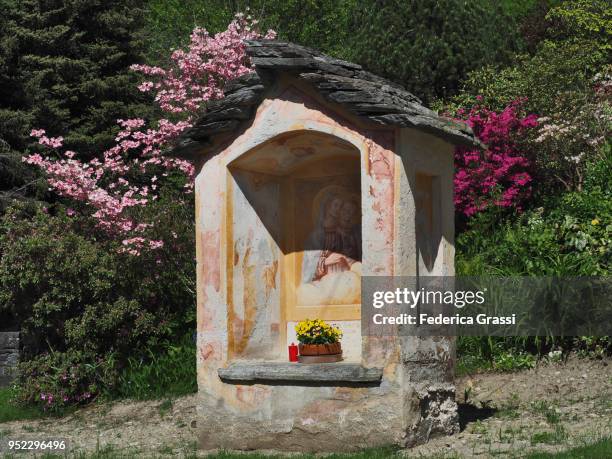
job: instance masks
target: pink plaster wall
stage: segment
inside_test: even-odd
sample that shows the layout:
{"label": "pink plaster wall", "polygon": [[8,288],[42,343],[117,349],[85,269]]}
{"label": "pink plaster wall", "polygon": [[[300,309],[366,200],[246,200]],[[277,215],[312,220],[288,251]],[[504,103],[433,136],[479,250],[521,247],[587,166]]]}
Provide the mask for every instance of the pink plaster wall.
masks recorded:
{"label": "pink plaster wall", "polygon": [[[259,266],[255,240],[260,245],[264,239],[262,226],[247,214],[237,225],[245,225],[252,235],[250,244],[244,237],[240,240],[247,245],[234,253],[243,264],[247,246],[252,250],[251,271],[238,269],[229,271],[234,290],[228,292],[228,251],[226,245],[237,242],[227,240],[228,226],[237,224],[225,221],[226,190],[236,186],[227,170],[229,164],[262,143],[289,131],[319,131],[349,142],[360,151],[361,164],[363,275],[394,275],[394,180],[395,174],[394,133],[389,131],[367,131],[359,128],[344,117],[290,86],[278,98],[265,100],[259,108],[252,125],[227,148],[205,164],[197,177],[198,221],[197,227],[198,253],[198,362],[199,384],[202,391],[240,410],[252,410],[269,398],[269,393],[257,386],[234,386],[223,384],[215,377],[217,368],[224,365],[235,351],[239,341],[240,358],[249,358],[249,346],[260,349],[265,344],[265,334],[259,333],[255,341],[253,323],[245,323],[253,318],[253,309],[265,304],[268,309],[280,308],[280,273],[270,271],[275,262],[274,255],[266,256],[266,263]],[[364,357],[370,365],[385,366],[389,358],[397,359],[393,339],[377,343],[383,347],[375,350],[364,340],[367,353]],[[273,337],[282,327],[276,319],[269,318],[268,336]],[[238,284],[250,283],[252,297],[245,299],[244,290],[237,294]],[[232,323],[228,324],[228,316],[232,316]]]}

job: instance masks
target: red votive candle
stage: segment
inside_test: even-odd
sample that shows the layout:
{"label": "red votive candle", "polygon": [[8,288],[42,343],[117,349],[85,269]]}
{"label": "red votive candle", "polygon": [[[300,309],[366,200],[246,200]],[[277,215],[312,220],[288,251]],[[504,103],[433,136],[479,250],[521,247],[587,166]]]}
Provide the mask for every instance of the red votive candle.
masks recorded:
{"label": "red votive candle", "polygon": [[291,362],[297,362],[298,360],[298,346],[293,343],[290,343],[292,344],[288,346],[289,360]]}

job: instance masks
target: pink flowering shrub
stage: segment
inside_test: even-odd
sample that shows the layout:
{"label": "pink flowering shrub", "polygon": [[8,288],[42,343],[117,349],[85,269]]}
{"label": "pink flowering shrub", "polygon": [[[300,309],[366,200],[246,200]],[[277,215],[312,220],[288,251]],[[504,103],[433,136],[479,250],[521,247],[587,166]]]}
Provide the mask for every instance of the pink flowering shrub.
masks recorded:
{"label": "pink flowering shrub", "polygon": [[0,316],[12,318],[19,326],[23,345],[21,350],[17,396],[23,401],[50,410],[90,401],[104,391],[114,391],[118,386],[120,373],[132,355],[144,356],[146,349],[157,351],[195,327],[193,306],[195,299],[195,261],[192,250],[195,241],[190,207],[180,203],[181,198],[191,202],[194,197],[168,187],[160,193],[160,198],[143,208],[146,214],[155,215],[159,222],[149,234],[165,241],[164,249],[143,251],[139,257],[109,249],[119,246],[118,241],[102,239],[103,231],[95,228],[93,220],[79,215],[59,204],[51,205],[45,209],[33,203],[17,203],[7,209],[0,224]]}
{"label": "pink flowering shrub", "polygon": [[[222,98],[224,83],[253,70],[245,52],[244,40],[262,38],[255,28],[257,21],[238,13],[226,30],[213,36],[204,29],[198,27],[192,32],[190,44],[186,50],[176,50],[171,54],[171,65],[167,69],[145,65],[133,65],[132,69],[152,78],[138,86],[141,91],[155,93],[155,101],[170,118],[159,119],[156,124],[148,127],[144,119],[117,120],[121,129],[115,139],[116,144],[97,159],[86,162],[79,160],[76,152],[68,150],[62,152],[63,137],[47,137],[44,129],[34,129],[31,133],[47,151],[55,151],[55,156],[37,153],[24,158],[25,162],[39,167],[46,172],[50,188],[59,195],[81,203],[85,209],[109,235],[122,241],[123,251],[138,256],[143,249],[155,249],[163,246],[163,241],[148,239],[146,232],[156,222],[138,221],[136,209],[158,198],[159,182],[176,171],[185,177],[185,189],[188,193],[192,187],[194,168],[189,162],[163,155],[165,151],[182,132],[191,126],[198,110],[204,107],[207,101]],[[274,38],[275,33],[269,30],[264,38]]]}
{"label": "pink flowering shrub", "polygon": [[538,124],[536,115],[531,114],[524,117],[520,116],[521,100],[516,100],[499,113],[480,105],[475,105],[468,111],[461,109],[457,112],[457,116],[465,120],[480,141],[486,145],[485,151],[463,147],[456,148],[455,156],[454,201],[457,212],[469,217],[492,206],[521,209],[522,202],[530,196],[532,176],[529,172],[530,162],[518,146],[517,137]]}
{"label": "pink flowering shrub", "polygon": [[71,350],[67,352],[53,352],[40,355],[32,360],[20,363],[20,389],[16,394],[16,401],[36,406],[47,412],[61,413],[65,408],[80,404],[86,404],[92,401],[101,394],[104,388],[112,386],[118,378],[118,373],[111,359],[104,359],[87,352]]}

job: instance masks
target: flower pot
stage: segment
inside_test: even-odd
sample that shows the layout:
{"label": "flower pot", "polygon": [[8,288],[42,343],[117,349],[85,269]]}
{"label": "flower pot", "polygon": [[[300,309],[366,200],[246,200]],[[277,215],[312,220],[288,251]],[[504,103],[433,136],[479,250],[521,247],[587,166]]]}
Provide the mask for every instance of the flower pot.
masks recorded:
{"label": "flower pot", "polygon": [[310,356],[333,355],[342,354],[342,350],[340,341],[335,343],[323,344],[299,344],[299,354],[302,356]]}

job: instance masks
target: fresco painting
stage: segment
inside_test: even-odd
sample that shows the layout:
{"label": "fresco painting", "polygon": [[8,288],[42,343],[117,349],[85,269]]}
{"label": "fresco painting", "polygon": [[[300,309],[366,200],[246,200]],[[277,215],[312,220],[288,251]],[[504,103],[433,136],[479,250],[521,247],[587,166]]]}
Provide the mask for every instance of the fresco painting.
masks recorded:
{"label": "fresco painting", "polygon": [[296,196],[303,204],[296,208],[296,249],[302,252],[298,258],[296,302],[300,306],[351,305],[360,303],[360,283],[362,259],[361,248],[361,206],[359,188],[359,176],[346,175],[299,180],[296,184]]}

